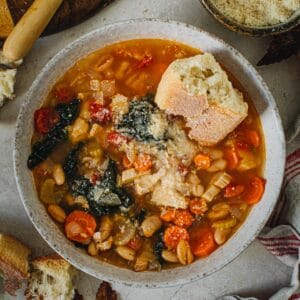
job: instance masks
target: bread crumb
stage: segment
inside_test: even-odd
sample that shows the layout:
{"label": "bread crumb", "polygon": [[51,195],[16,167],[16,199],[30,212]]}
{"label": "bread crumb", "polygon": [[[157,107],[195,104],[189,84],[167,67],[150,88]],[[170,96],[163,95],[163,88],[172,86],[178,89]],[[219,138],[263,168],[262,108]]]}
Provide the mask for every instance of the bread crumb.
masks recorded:
{"label": "bread crumb", "polygon": [[282,23],[286,21],[293,15],[296,10],[300,8],[300,0],[212,0],[216,7],[226,16],[235,21],[246,25],[256,27],[254,26],[261,27]]}

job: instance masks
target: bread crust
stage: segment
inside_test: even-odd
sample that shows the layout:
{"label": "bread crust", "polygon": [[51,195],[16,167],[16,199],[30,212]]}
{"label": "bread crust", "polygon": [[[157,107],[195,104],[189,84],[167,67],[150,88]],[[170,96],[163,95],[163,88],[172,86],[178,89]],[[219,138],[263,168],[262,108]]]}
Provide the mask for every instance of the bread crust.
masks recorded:
{"label": "bread crust", "polygon": [[4,288],[9,294],[14,295],[16,291],[20,286],[21,282],[29,277],[29,265],[28,260],[31,250],[17,239],[13,237],[8,235],[0,234],[0,268],[4,276]]}
{"label": "bread crust", "polygon": [[14,26],[13,20],[8,7],[7,4],[6,0],[0,0],[0,38],[5,38],[10,33]]}

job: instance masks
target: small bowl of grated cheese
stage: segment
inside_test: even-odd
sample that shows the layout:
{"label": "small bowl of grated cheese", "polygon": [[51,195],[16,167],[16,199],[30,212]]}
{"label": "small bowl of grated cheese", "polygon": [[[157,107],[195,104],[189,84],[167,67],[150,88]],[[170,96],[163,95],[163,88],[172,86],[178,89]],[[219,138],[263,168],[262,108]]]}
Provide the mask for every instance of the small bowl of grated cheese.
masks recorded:
{"label": "small bowl of grated cheese", "polygon": [[253,36],[258,36],[273,35],[288,31],[289,30],[300,24],[300,0],[200,0],[204,6],[214,18],[230,30],[240,33]]}

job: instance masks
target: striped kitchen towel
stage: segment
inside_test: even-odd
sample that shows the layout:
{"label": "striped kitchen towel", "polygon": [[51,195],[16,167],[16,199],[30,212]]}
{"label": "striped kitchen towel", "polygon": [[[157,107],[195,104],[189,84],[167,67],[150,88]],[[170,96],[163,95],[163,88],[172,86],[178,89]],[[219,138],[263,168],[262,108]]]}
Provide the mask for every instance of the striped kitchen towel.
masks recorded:
{"label": "striped kitchen towel", "polygon": [[[290,132],[287,136],[287,151],[288,155],[286,160],[285,175],[280,196],[273,214],[268,223],[268,227],[265,227],[258,238],[257,238],[266,249],[284,263],[293,268],[293,273],[289,286],[281,289],[268,300],[293,300],[300,299],[300,287],[299,283],[300,277],[299,273],[300,263],[300,179],[300,114],[295,124]],[[219,300],[258,300],[255,298],[242,298],[238,296],[224,296]]]}

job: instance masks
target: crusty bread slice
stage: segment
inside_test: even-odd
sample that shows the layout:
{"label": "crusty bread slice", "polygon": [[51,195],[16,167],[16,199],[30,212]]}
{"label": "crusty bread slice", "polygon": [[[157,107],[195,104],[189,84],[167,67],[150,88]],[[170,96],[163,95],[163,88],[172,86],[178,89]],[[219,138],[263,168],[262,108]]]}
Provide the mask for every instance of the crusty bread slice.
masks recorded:
{"label": "crusty bread slice", "polygon": [[21,282],[29,276],[29,265],[28,260],[31,250],[19,241],[13,237],[8,235],[0,234],[0,271],[3,273],[5,282],[4,283],[4,287],[7,292],[14,295],[15,291],[20,287]]}
{"label": "crusty bread slice", "polygon": [[50,300],[55,299],[66,300],[73,299],[75,292],[73,284],[74,279],[76,274],[76,270],[66,261],[57,255],[51,255],[37,258],[31,262],[33,270],[32,270],[25,293],[26,299],[39,299]]}
{"label": "crusty bread slice", "polygon": [[232,85],[226,73],[215,59],[212,54],[205,53],[188,58],[176,60],[169,66],[163,75],[158,87],[155,100],[158,106],[169,114],[179,115],[184,117],[190,130],[189,136],[203,145],[214,145],[224,138],[247,117],[248,109],[248,105],[243,99],[243,95],[236,89]]}
{"label": "crusty bread slice", "polygon": [[5,0],[0,0],[0,38],[6,38],[12,30],[14,26],[13,20],[8,7],[7,5],[7,1]]}

